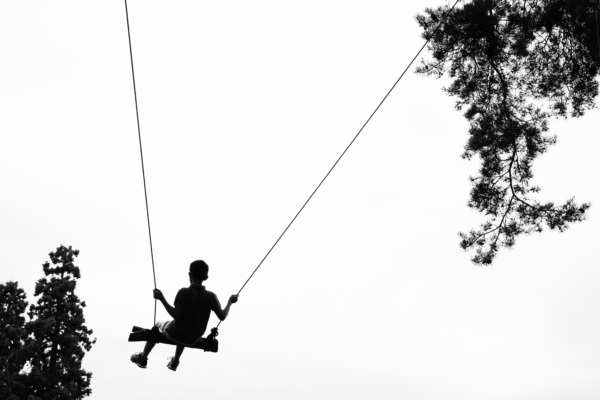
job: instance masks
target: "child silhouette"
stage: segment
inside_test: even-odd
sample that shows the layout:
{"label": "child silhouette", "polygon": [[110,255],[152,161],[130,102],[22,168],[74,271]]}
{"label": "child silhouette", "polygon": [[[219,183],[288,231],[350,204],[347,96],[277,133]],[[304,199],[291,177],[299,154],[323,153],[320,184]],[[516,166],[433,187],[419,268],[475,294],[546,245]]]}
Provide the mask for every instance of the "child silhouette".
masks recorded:
{"label": "child silhouette", "polygon": [[[211,311],[213,311],[221,321],[225,320],[229,313],[231,304],[237,302],[238,295],[231,295],[226,306],[223,310],[216,294],[205,289],[202,283],[208,279],[208,266],[203,260],[195,260],[190,265],[189,272],[190,286],[179,290],[175,298],[174,307],[169,304],[160,290],[154,288],[154,298],[160,301],[173,320],[155,323],[158,330],[164,337],[177,344],[174,356],[166,366],[175,372],[185,346],[193,345],[201,339],[206,329]],[[143,353],[136,353],[131,356],[131,361],[141,368],[146,368],[148,356],[157,342],[150,340],[146,342]]]}

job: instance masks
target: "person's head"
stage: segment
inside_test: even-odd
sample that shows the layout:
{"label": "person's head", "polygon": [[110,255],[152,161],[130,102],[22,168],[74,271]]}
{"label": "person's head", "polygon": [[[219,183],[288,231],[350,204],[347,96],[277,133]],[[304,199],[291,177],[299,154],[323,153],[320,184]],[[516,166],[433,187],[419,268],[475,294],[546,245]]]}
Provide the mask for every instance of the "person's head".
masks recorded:
{"label": "person's head", "polygon": [[209,268],[207,264],[202,260],[197,260],[190,263],[189,273],[190,279],[194,281],[199,282],[205,281],[208,277],[208,272]]}

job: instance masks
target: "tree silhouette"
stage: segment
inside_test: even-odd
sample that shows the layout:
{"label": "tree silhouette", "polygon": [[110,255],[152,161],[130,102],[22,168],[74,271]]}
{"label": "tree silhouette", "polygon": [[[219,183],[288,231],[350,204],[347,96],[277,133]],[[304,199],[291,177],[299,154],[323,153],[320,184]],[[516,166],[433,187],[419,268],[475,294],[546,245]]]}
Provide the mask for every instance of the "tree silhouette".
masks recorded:
{"label": "tree silhouette", "polygon": [[[50,254],[52,265],[48,262],[43,264],[43,270],[46,277],[39,280],[35,288],[35,296],[39,296],[36,305],[31,305],[28,314],[30,321],[24,324],[26,337],[21,336],[24,318],[15,316],[8,323],[11,332],[20,332],[13,335],[21,338],[18,345],[15,338],[12,343],[16,344],[9,350],[9,357],[19,355],[15,368],[19,368],[13,380],[21,385],[14,391],[11,399],[34,400],[55,400],[80,399],[91,394],[90,383],[91,373],[84,370],[81,364],[86,351],[90,350],[95,340],[90,338],[92,331],[86,327],[83,312],[85,305],[74,293],[76,286],[76,280],[80,278],[80,269],[72,263],[80,251],[62,245]],[[23,291],[19,289],[18,295],[13,295],[12,303],[18,302],[21,313],[26,305]],[[3,287],[13,288],[17,285],[10,282]]]}
{"label": "tree silhouette", "polygon": [[[416,19],[424,31],[423,36],[431,39],[429,47],[433,59],[422,61],[416,72],[437,77],[448,75],[453,81],[443,90],[457,98],[456,108],[466,110],[464,114],[470,124],[469,137],[462,157],[466,159],[479,158],[482,163],[477,175],[470,178],[472,185],[468,206],[485,214],[486,218],[479,228],[460,233],[462,249],[476,249],[472,260],[477,264],[491,264],[500,247],[511,247],[519,235],[542,231],[546,227],[563,231],[573,222],[582,221],[590,204],[577,204],[573,198],[560,205],[536,199],[540,188],[532,184],[534,159],[556,142],[556,138],[547,134],[549,117],[578,117],[594,107],[598,89],[596,78],[599,71],[600,57],[597,21],[598,0],[474,0],[462,6],[451,10],[448,6],[427,10]],[[445,21],[438,30],[434,29],[441,21]]]}
{"label": "tree silhouette", "polygon": [[28,304],[24,290],[19,287],[17,282],[8,282],[5,284],[0,284],[0,399],[19,399],[18,394],[25,392],[25,387],[21,378],[20,372],[25,365],[26,359],[23,349],[24,340],[27,336],[24,313]]}

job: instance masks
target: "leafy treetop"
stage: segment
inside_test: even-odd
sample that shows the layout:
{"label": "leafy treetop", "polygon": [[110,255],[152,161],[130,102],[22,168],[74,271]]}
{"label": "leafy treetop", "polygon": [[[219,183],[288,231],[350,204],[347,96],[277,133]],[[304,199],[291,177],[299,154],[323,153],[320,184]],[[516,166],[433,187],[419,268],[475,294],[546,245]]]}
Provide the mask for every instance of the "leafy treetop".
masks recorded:
{"label": "leafy treetop", "polygon": [[95,341],[91,336],[93,331],[86,326],[82,309],[87,305],[74,293],[76,286],[76,279],[80,278],[80,270],[74,263],[75,258],[80,252],[69,247],[61,246],[49,255],[52,265],[47,262],[42,265],[46,278],[40,279],[36,284],[35,295],[40,296],[36,304],[30,307],[29,315],[31,322],[27,323],[27,328],[31,335],[28,345],[31,356],[31,370],[28,376],[33,394],[43,400],[81,398],[91,394],[90,382],[92,374],[83,369],[81,363],[86,351],[90,350]]}
{"label": "leafy treetop", "polygon": [[472,188],[468,205],[484,214],[486,219],[479,228],[461,234],[461,248],[477,250],[472,259],[476,264],[491,264],[500,247],[511,247],[519,235],[542,231],[546,227],[563,231],[572,223],[584,220],[589,204],[577,204],[573,198],[560,205],[536,199],[540,188],[532,184],[534,160],[556,142],[555,137],[547,135],[549,117],[579,117],[594,106],[598,90],[597,77],[600,65],[600,54],[597,22],[598,0],[474,0],[452,10],[447,6],[427,10],[416,17],[425,37],[430,39],[431,60],[423,61],[417,72],[438,77],[448,75],[453,82],[443,90],[456,98],[456,108],[462,110],[470,125],[469,136],[463,155],[467,160],[477,155],[482,163],[478,174],[470,178]]}

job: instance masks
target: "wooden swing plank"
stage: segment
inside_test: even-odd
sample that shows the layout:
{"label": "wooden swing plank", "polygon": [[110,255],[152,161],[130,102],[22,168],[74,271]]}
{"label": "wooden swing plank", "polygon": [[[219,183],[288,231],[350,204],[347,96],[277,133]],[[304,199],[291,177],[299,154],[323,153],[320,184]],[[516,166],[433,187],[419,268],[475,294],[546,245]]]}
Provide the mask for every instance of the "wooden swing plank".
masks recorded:
{"label": "wooden swing plank", "polygon": [[[173,345],[178,345],[178,344],[168,339],[161,334],[156,327],[149,329],[133,326],[132,331],[129,336],[128,342],[149,341],[154,341],[158,343]],[[187,348],[201,349],[207,352],[218,352],[218,339],[212,339],[202,338],[199,342],[193,345],[186,345]]]}

